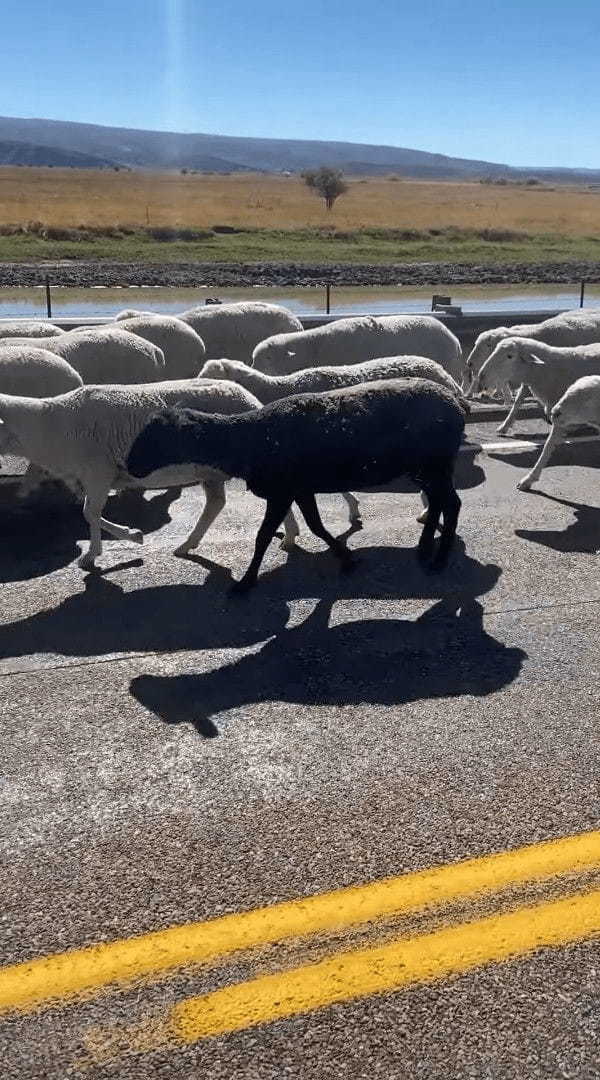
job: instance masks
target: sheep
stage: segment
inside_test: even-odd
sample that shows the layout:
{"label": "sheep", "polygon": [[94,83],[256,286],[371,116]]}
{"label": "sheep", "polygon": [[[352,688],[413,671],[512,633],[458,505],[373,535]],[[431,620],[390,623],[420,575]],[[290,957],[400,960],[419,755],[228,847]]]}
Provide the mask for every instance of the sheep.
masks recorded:
{"label": "sheep", "polygon": [[[478,337],[466,363],[469,380],[472,383],[486,361],[500,342],[507,338],[522,337],[558,347],[578,346],[600,342],[600,311],[586,310],[577,312],[566,312],[535,324],[523,324],[507,327],[503,326],[483,332]],[[474,392],[471,386],[469,394]]]}
{"label": "sheep", "polygon": [[0,394],[0,453],[12,452],[27,457],[37,468],[65,481],[69,487],[84,490],[84,517],[91,528],[89,549],[77,562],[82,569],[94,570],[96,558],[102,554],[101,528],[116,538],[143,543],[143,533],[113,523],[102,517],[102,510],[111,489],[181,486],[202,483],[206,494],[204,511],[189,537],[177,548],[176,554],[184,554],[195,547],[225,505],[224,481],[228,478],[214,469],[193,465],[158,474],[141,483],[124,471],[127,453],[136,436],[159,409],[178,404],[230,414],[258,408],[260,403],[241,387],[234,383],[182,380],[156,383],[151,386],[85,386],[60,396],[38,399]]}
{"label": "sheep", "polygon": [[26,345],[12,344],[13,339],[9,339],[11,343],[4,344],[0,350],[0,393],[33,397],[51,397],[62,394],[83,385],[81,377],[77,371],[63,359],[45,348],[33,343],[38,339],[33,339]]}
{"label": "sheep", "polygon": [[153,317],[158,313],[150,311],[135,309],[124,309],[113,316],[113,321],[120,321],[132,318],[141,317]]}
{"label": "sheep", "polygon": [[550,410],[570,385],[581,376],[600,373],[600,344],[595,344],[563,348],[546,345],[538,340],[516,337],[500,342],[492,354],[484,364],[475,379],[475,389],[496,383],[515,382],[520,388],[512,407],[505,420],[498,429],[499,434],[506,434],[514,422],[520,405],[528,389],[543,406],[548,417]]}
{"label": "sheep", "polygon": [[253,353],[253,366],[258,370],[270,375],[283,375],[309,367],[352,364],[376,358],[406,354],[422,356],[435,360],[459,382],[463,377],[460,342],[438,319],[425,316],[400,315],[396,316],[360,316],[338,320],[301,333],[278,334],[258,344]]}
{"label": "sheep", "polygon": [[60,336],[62,332],[60,328],[47,321],[37,320],[15,320],[11,321],[0,321],[0,339],[11,338],[47,338]]}
{"label": "sheep", "polygon": [[109,325],[70,331],[44,341],[44,347],[67,361],[81,376],[84,383],[103,384],[128,383],[151,383],[164,378],[164,356],[161,349],[140,337],[118,327]]}
{"label": "sheep", "polygon": [[528,474],[516,485],[520,491],[527,491],[539,478],[543,469],[547,464],[554,449],[566,438],[567,432],[570,428],[585,425],[592,427],[600,432],[600,375],[590,375],[579,378],[570,385],[551,410],[550,416],[552,426],[544,446],[536,462]]}
{"label": "sheep", "polygon": [[422,377],[445,386],[457,396],[462,397],[458,383],[437,363],[424,357],[412,356],[392,356],[373,359],[355,364],[309,368],[293,372],[287,375],[272,376],[239,362],[226,359],[207,361],[200,373],[201,377],[232,380],[242,385],[257,397],[263,404],[296,394],[308,392],[322,392],[340,387],[400,377]]}
{"label": "sheep", "polygon": [[250,363],[253,350],[258,343],[274,334],[302,330],[302,323],[283,307],[262,302],[236,302],[217,305],[201,306],[187,310],[178,316],[195,330],[204,342],[207,359],[223,357]]}
{"label": "sheep", "polygon": [[[354,564],[345,544],[326,531],[319,514],[314,494],[389,482],[405,473],[423,486],[429,501],[429,512],[418,546],[419,559],[435,571],[444,568],[454,541],[461,502],[453,485],[453,469],[464,430],[465,414],[453,393],[431,381],[413,378],[382,381],[329,391],[292,396],[238,416],[221,417],[190,410],[168,410],[155,417],[135,439],[127,457],[127,470],[132,476],[143,477],[160,468],[194,461],[244,479],[250,491],[267,501],[266,512],[256,538],[254,555],[246,572],[233,590],[243,593],[255,584],[267,546],[295,501],[312,532],[325,541],[347,570]],[[434,535],[441,513],[443,526],[438,552],[433,556]]]}
{"label": "sheep", "polygon": [[161,378],[166,379],[184,379],[196,377],[203,363],[205,355],[204,343],[191,326],[179,319],[171,316],[161,315],[141,316],[123,319],[119,323],[119,328],[139,336],[149,341],[161,349],[164,355],[165,365]]}
{"label": "sheep", "polygon": [[[437,362],[422,357],[404,356],[379,358],[357,364],[303,369],[287,375],[269,376],[240,362],[225,359],[207,361],[201,372],[202,377],[230,379],[239,383],[252,393],[263,403],[304,392],[322,392],[339,387],[356,385],[362,383],[400,377],[416,377],[427,378],[446,387],[459,398],[464,407],[469,408],[455,380]],[[343,492],[343,496],[350,509],[350,525],[361,527],[359,501],[350,492]],[[421,522],[426,521],[427,512],[426,507],[416,519]],[[422,502],[426,506],[425,498],[422,493]]]}

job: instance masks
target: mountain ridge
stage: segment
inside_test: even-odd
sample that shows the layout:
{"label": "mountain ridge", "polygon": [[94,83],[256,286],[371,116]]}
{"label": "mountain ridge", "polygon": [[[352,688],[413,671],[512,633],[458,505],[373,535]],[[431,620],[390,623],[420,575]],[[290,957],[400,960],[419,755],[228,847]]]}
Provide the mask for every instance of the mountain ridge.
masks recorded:
{"label": "mountain ridge", "polygon": [[541,167],[515,167],[495,162],[457,157],[396,146],[317,140],[277,139],[196,133],[168,132],[33,118],[0,117],[0,164],[61,164],[84,168],[111,167],[145,168],[160,170],[185,168],[220,173],[236,171],[295,172],[325,164],[340,168],[350,175],[397,173],[406,178],[439,179],[535,179],[559,182],[600,182],[600,170]]}

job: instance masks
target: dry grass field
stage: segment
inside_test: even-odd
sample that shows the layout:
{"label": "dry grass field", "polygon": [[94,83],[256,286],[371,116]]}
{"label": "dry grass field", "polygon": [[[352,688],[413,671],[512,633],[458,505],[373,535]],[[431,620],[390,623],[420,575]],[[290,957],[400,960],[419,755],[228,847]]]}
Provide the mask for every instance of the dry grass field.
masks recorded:
{"label": "dry grass field", "polygon": [[531,234],[552,234],[571,237],[594,236],[600,228],[600,189],[571,186],[503,186],[454,182],[424,182],[384,178],[350,179],[349,190],[328,213],[321,200],[308,190],[300,178],[245,174],[219,175],[2,167],[0,171],[0,224],[23,224],[36,220],[50,226],[181,226],[205,228],[220,224],[252,228],[285,230],[328,225],[342,231],[370,228],[407,228],[419,230],[454,227],[462,229],[508,229]]}

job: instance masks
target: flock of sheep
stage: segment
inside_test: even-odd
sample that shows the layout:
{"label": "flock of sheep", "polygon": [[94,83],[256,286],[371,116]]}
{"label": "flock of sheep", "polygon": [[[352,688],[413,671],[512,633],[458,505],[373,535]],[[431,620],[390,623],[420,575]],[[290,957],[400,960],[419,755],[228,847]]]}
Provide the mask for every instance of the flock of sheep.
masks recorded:
{"label": "flock of sheep", "polygon": [[[225,504],[225,482],[239,476],[267,505],[250,566],[236,588],[243,591],[255,583],[262,558],[279,525],[285,525],[284,547],[292,547],[299,531],[291,506],[298,506],[310,530],[326,542],[347,570],[353,565],[347,547],[324,528],[314,495],[339,491],[348,503],[350,523],[360,526],[360,509],[352,491],[407,475],[419,483],[424,505],[418,556],[429,569],[443,569],[453,545],[460,508],[452,477],[471,397],[484,389],[503,393],[510,410],[499,431],[507,433],[527,392],[542,403],[552,428],[539,459],[518,487],[526,490],[539,476],[553,449],[571,426],[585,424],[600,428],[600,312],[568,313],[535,325],[502,328],[481,334],[465,364],[457,338],[437,319],[424,316],[366,316],[339,320],[306,332],[293,314],[275,305],[248,302],[199,307],[174,317],[125,310],[107,325],[63,331],[47,322],[0,323],[0,454],[14,453],[29,460],[20,493],[29,493],[49,475],[61,479],[82,497],[91,540],[78,565],[91,571],[102,552],[101,533],[141,543],[142,533],[108,521],[102,515],[110,490],[203,484],[207,500],[197,524],[176,552],[183,555],[196,547]],[[437,550],[433,541],[441,518],[443,524]]]}

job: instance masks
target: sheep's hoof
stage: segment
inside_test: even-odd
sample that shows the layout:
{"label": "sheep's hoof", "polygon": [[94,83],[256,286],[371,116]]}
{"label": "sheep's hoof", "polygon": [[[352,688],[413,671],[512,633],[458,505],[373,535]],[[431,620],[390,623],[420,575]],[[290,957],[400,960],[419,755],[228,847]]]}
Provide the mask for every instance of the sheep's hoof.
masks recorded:
{"label": "sheep's hoof", "polygon": [[517,483],[517,490],[522,491],[529,491],[534,480],[527,477],[525,477]]}
{"label": "sheep's hoof", "polygon": [[417,517],[417,522],[423,524],[427,523],[428,517],[428,510],[424,509]]}
{"label": "sheep's hoof", "polygon": [[497,429],[497,434],[501,436],[505,436],[509,434],[509,429],[504,427],[504,425],[500,425]]}
{"label": "sheep's hoof", "polygon": [[285,538],[281,541],[280,548],[281,550],[289,552],[296,550],[296,537],[289,538]]}
{"label": "sheep's hoof", "polygon": [[144,541],[144,533],[140,530],[130,530],[128,538],[130,541],[141,545]]}

